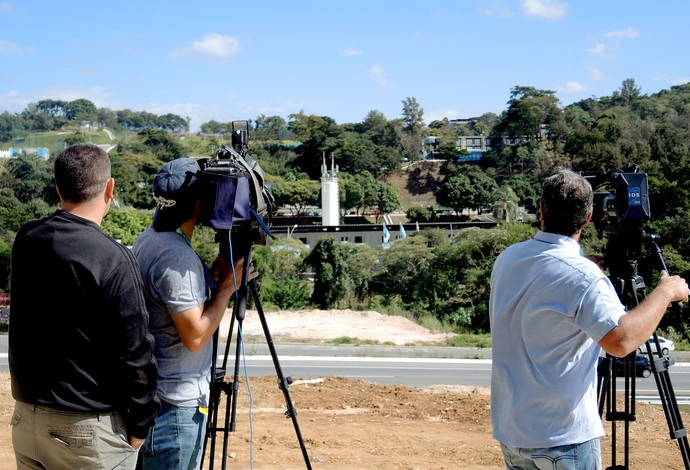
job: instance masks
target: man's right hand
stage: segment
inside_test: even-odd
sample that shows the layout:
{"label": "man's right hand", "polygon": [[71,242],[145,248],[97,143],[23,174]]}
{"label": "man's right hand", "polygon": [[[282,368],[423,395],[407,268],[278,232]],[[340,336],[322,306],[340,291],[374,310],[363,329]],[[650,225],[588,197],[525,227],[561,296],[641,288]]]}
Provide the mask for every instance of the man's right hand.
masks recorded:
{"label": "man's right hand", "polygon": [[139,450],[143,445],[145,441],[145,439],[143,439],[137,438],[133,436],[129,436],[129,442],[132,447],[137,450]]}
{"label": "man's right hand", "polygon": [[678,302],[688,302],[688,297],[690,294],[690,290],[687,283],[684,279],[676,275],[670,277],[666,271],[661,271],[661,276],[657,288],[663,289],[671,299],[669,303]]}

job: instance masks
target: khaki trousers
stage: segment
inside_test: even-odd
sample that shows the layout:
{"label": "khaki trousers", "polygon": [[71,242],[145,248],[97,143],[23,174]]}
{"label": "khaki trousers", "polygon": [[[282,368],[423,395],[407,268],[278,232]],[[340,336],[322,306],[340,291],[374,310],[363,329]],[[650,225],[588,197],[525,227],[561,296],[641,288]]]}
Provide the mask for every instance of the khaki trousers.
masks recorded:
{"label": "khaki trousers", "polygon": [[119,413],[96,414],[89,412],[74,412],[27,404],[17,400],[12,419],[12,442],[16,458],[17,469],[135,469],[138,453],[129,443],[125,423]]}

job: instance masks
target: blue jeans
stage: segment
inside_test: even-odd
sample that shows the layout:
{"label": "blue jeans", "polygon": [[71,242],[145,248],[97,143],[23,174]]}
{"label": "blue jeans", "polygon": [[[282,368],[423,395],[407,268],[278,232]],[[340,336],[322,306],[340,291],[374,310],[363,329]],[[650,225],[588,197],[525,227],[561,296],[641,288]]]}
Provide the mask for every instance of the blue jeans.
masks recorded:
{"label": "blue jeans", "polygon": [[601,470],[601,455],[600,442],[598,438],[580,444],[568,445],[549,448],[521,448],[511,447],[501,444],[501,448],[504,455],[507,470]]}
{"label": "blue jeans", "polygon": [[206,420],[206,416],[199,411],[198,407],[178,407],[161,400],[162,408],[156,419],[155,425],[149,432],[144,444],[139,451],[140,457],[140,469],[190,470],[199,469],[201,463]]}

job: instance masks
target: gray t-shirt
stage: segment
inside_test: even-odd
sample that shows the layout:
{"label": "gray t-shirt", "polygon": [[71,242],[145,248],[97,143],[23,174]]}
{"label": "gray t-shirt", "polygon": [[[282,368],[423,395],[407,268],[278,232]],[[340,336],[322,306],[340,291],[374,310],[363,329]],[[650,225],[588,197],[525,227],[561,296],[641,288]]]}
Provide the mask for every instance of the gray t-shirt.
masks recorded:
{"label": "gray t-shirt", "polygon": [[160,398],[176,406],[208,406],[212,345],[211,341],[200,352],[192,353],[183,344],[172,319],[176,313],[204,304],[208,296],[208,290],[205,275],[205,267],[185,236],[179,232],[157,232],[150,227],[140,235],[133,247],[133,251],[139,262],[145,286],[146,300],[150,315],[149,329],[155,340],[155,355],[159,368],[158,391]]}

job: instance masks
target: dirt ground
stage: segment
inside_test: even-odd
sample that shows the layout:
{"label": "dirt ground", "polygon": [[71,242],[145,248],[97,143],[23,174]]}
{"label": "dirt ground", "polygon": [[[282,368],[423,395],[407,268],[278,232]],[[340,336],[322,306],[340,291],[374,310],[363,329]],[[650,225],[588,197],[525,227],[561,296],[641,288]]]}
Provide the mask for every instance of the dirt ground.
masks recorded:
{"label": "dirt ground", "polygon": [[[206,461],[203,468],[223,468],[221,460],[226,457],[226,469],[306,469],[305,454],[313,469],[345,470],[390,469],[420,470],[425,469],[504,469],[500,448],[491,436],[489,390],[484,388],[437,385],[429,387],[383,386],[368,382],[332,377],[301,381],[298,376],[288,390],[297,413],[295,421],[285,416],[286,401],[273,376],[250,378],[249,390],[243,378],[239,385],[236,429],[227,436],[227,452],[223,451],[224,435],[217,431],[213,467]],[[320,341],[345,336],[398,344],[439,342],[443,336],[433,334],[402,318],[379,315],[375,312],[311,311],[307,312],[266,312],[266,318],[275,343],[294,341]],[[684,465],[677,443],[671,440],[662,407],[637,403],[637,421],[630,426],[630,469],[683,469]],[[1,374],[0,382],[0,469],[15,469],[9,424],[13,403],[9,389],[9,375]],[[245,336],[262,333],[256,317],[249,312],[243,328]],[[611,464],[611,430],[607,423],[607,436],[601,440],[605,468]],[[624,435],[619,424],[617,448],[622,449]],[[224,423],[225,400],[219,405],[220,423]],[[302,451],[297,431],[301,433],[304,445]],[[619,454],[617,464],[623,464],[623,456]],[[686,424],[690,418],[683,413],[683,420]]]}

